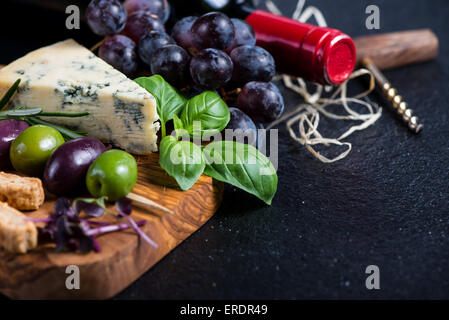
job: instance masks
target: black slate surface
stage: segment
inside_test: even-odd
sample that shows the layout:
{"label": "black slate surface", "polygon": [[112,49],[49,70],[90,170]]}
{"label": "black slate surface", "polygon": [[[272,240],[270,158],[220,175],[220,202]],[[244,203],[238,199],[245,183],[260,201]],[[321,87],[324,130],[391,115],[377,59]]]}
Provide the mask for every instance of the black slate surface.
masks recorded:
{"label": "black slate surface", "polygon": [[[227,186],[222,207],[211,220],[128,288],[114,298],[119,299],[275,299],[334,298],[449,298],[449,172],[446,165],[449,160],[449,35],[449,2],[444,0],[420,1],[390,1],[310,0],[305,3],[321,9],[330,26],[341,29],[353,36],[427,27],[433,29],[439,37],[441,48],[438,60],[384,72],[406,99],[426,126],[420,135],[411,134],[385,107],[382,117],[374,126],[347,139],[354,147],[348,158],[333,164],[323,164],[313,158],[305,148],[293,143],[283,125],[279,126],[279,188],[272,206],[268,207],[246,193]],[[81,31],[68,31],[63,28],[66,17],[1,3],[0,12],[1,63],[7,63],[35,48],[72,36],[86,45],[91,45],[96,41],[84,25]],[[379,5],[381,12],[381,31],[370,31],[365,28],[365,8],[370,4]],[[380,290],[366,290],[365,285],[365,268],[372,264],[379,266],[381,275]],[[274,0],[287,16],[293,12],[296,0]],[[284,90],[287,104],[290,108],[301,102],[297,96]],[[324,131],[328,133],[340,132],[341,124],[326,123]],[[369,98],[382,105],[387,105],[378,95],[372,94]],[[357,84],[362,89],[363,80]]]}

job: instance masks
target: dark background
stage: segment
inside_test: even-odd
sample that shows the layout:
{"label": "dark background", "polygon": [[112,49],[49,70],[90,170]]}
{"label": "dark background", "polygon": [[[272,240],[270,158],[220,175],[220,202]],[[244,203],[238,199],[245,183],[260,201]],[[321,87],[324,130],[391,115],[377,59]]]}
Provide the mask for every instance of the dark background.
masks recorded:
{"label": "dark background", "polygon": [[[279,187],[272,206],[268,207],[247,193],[227,186],[222,206],[212,219],[127,289],[118,295],[116,299],[255,299],[350,298],[449,298],[449,172],[447,168],[449,159],[449,2],[442,0],[400,1],[308,0],[305,5],[314,5],[321,9],[330,26],[340,29],[353,36],[418,28],[432,28],[438,36],[441,45],[439,58],[432,62],[392,70],[384,72],[426,126],[420,135],[411,134],[394,116],[383,99],[373,93],[369,98],[385,107],[381,119],[373,126],[348,138],[354,149],[346,159],[333,164],[324,164],[313,158],[307,150],[292,141],[283,125],[279,125]],[[92,46],[97,40],[84,24],[79,31],[65,30],[65,15],[20,5],[17,1],[3,2],[0,8],[0,64],[6,64],[31,50],[72,36],[86,46]],[[370,31],[365,28],[365,8],[371,4],[379,5],[381,12],[381,31]],[[372,264],[380,267],[381,289],[369,291],[365,287],[365,268]],[[296,4],[295,0],[274,0],[286,15],[291,15]],[[324,131],[336,137],[342,129],[340,123],[323,122]],[[287,108],[296,106],[302,100],[296,95],[284,89]],[[360,88],[367,83],[356,80]]]}

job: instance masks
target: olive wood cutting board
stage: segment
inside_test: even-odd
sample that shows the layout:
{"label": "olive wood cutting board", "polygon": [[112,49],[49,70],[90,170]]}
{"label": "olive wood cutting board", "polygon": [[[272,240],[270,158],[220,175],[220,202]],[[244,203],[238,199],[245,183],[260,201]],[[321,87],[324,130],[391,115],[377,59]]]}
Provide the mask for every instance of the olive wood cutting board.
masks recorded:
{"label": "olive wood cutting board", "polygon": [[[176,183],[158,164],[158,153],[150,156],[137,157],[139,172],[138,182],[133,192],[157,203],[172,211],[172,213],[156,210],[150,211],[134,206],[132,215],[136,221],[144,219],[148,221],[142,228],[158,245],[157,250],[140,239],[131,229],[102,235],[98,238],[102,251],[98,253],[93,252],[86,254],[68,252],[60,253],[54,252],[54,244],[39,244],[38,249],[23,255],[11,254],[0,248],[0,292],[11,298],[18,299],[104,299],[114,296],[141,276],[174,248],[203,225],[218,209],[222,198],[223,184],[203,175],[189,191],[182,191],[177,187]],[[80,289],[67,289],[66,280],[72,273],[65,273],[69,265],[78,265],[80,278]],[[55,198],[47,197],[45,204],[38,210],[26,214],[31,217],[47,217],[53,209]],[[114,219],[106,213],[100,220]]]}

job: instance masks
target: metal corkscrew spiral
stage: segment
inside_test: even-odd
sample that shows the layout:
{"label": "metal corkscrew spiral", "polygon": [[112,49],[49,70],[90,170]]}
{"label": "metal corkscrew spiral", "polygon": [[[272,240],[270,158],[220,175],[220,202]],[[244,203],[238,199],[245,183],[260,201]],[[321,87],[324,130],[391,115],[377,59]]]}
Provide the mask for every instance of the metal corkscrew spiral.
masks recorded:
{"label": "metal corkscrew spiral", "polygon": [[370,58],[366,58],[361,61],[362,65],[372,72],[375,78],[378,85],[382,90],[382,92],[385,96],[392,104],[393,108],[412,132],[417,133],[421,131],[423,127],[419,122],[418,116],[414,115],[413,110],[409,108],[407,102],[403,101],[402,95],[399,95],[397,89],[393,88],[391,84],[381,72],[373,63]]}

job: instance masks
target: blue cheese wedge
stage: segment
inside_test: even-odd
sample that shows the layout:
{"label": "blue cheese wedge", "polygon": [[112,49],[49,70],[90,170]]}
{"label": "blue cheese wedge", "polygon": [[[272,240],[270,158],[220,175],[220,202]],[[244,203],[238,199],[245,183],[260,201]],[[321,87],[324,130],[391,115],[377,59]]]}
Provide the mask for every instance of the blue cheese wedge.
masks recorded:
{"label": "blue cheese wedge", "polygon": [[91,115],[81,118],[46,118],[46,120],[62,125],[74,130],[85,132],[90,136],[112,144],[134,154],[146,154],[157,151],[157,133],[159,126],[155,99],[151,94],[88,50],[73,40],[69,39],[34,51],[8,65],[0,71],[0,97],[4,94],[18,78],[22,79],[21,83],[11,102],[10,107],[22,106],[27,108],[40,107],[47,112],[89,112]]}

